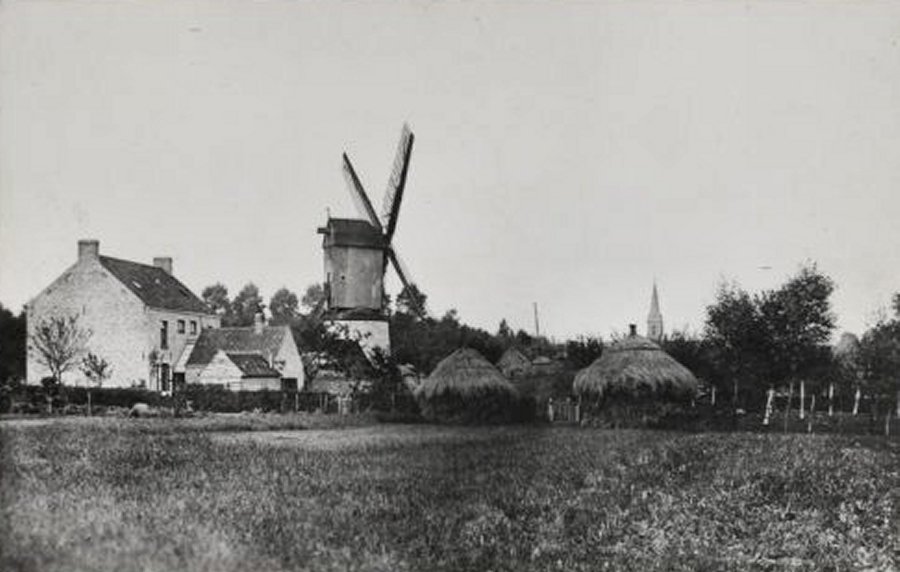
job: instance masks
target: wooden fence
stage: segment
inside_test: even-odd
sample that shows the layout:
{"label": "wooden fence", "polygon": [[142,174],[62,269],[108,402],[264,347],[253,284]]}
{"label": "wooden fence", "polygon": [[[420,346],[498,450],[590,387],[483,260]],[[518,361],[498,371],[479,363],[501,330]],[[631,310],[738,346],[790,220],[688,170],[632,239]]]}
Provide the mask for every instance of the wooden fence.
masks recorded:
{"label": "wooden fence", "polygon": [[570,398],[560,399],[549,398],[547,406],[547,417],[550,422],[559,423],[578,423],[580,420],[580,406],[577,401]]}

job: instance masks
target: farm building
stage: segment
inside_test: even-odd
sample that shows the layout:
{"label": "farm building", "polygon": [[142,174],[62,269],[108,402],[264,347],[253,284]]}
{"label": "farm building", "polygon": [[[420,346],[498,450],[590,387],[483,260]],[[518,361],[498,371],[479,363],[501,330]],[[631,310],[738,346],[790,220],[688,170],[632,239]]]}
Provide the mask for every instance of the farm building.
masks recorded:
{"label": "farm building", "polygon": [[[29,339],[39,325],[49,319],[75,317],[79,328],[90,332],[85,350],[109,362],[112,376],[104,383],[108,387],[142,386],[154,390],[169,391],[180,359],[191,344],[205,329],[219,327],[219,317],[209,311],[204,303],[173,275],[172,259],[168,257],[155,258],[151,265],[100,255],[98,240],[79,240],[77,261],[27,304],[26,311]],[[27,355],[27,379],[29,383],[37,383],[50,373],[40,361],[35,348],[29,347]],[[77,384],[83,381],[83,374],[76,369],[63,375],[62,383]]]}
{"label": "farm building", "polygon": [[[291,389],[302,390],[305,383],[303,364],[292,333],[288,326],[266,326],[261,315],[257,315],[254,325],[250,327],[236,327],[204,330],[192,346],[184,359],[185,381],[190,384],[196,383],[234,386],[238,369],[245,374],[255,372],[242,383],[242,389],[249,389],[264,384],[273,389]],[[263,371],[260,364],[264,362],[269,369]],[[271,380],[277,372],[277,383]]]}
{"label": "farm building", "polygon": [[613,343],[594,363],[576,373],[574,381],[574,393],[595,400],[622,398],[626,400],[658,400],[690,398],[697,392],[698,382],[691,372],[662,350],[656,343],[637,335],[636,327],[632,324],[630,336]]}
{"label": "farm building", "polygon": [[518,395],[516,390],[503,374],[477,351],[470,348],[461,348],[442,360],[417,390],[416,397],[426,418],[454,421],[487,421],[508,418],[515,405]]}
{"label": "farm building", "polygon": [[509,379],[531,375],[532,365],[531,360],[516,348],[510,346],[503,354],[497,363],[497,368]]}
{"label": "farm building", "polygon": [[200,373],[198,383],[205,385],[220,385],[229,390],[282,390],[281,374],[278,370],[274,369],[261,354],[229,352],[218,350],[212,360]]}

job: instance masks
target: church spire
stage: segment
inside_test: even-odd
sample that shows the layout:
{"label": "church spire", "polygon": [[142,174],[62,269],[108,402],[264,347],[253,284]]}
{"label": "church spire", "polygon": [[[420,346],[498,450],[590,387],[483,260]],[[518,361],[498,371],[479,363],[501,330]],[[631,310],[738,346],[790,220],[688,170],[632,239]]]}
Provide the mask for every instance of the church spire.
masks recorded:
{"label": "church spire", "polygon": [[654,280],[651,299],[650,310],[648,315],[647,326],[647,338],[659,342],[663,337],[663,319],[659,307],[658,293],[656,283]]}

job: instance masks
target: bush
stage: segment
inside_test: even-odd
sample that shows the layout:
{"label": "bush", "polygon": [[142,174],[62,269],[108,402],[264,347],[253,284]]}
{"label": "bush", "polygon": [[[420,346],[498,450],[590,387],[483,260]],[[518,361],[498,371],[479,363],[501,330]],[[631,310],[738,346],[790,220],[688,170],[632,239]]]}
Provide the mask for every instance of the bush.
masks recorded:
{"label": "bush", "polygon": [[115,407],[130,408],[136,403],[145,403],[152,407],[172,407],[172,397],[163,395],[157,392],[139,388],[102,388],[66,387],[64,391],[68,403],[75,405],[86,405],[88,400],[88,392],[90,392],[92,407]]}
{"label": "bush", "polygon": [[185,400],[190,403],[195,410],[222,412],[237,412],[258,410],[266,412],[293,410],[294,404],[293,392],[271,391],[266,390],[258,391],[231,391],[217,385],[204,385],[190,384],[185,386],[182,394]]}
{"label": "bush", "polygon": [[494,391],[472,396],[463,396],[457,393],[446,393],[431,399],[420,400],[420,407],[424,418],[430,421],[448,423],[471,424],[496,424],[529,422],[535,419],[536,405],[533,397],[522,397],[503,391]]}

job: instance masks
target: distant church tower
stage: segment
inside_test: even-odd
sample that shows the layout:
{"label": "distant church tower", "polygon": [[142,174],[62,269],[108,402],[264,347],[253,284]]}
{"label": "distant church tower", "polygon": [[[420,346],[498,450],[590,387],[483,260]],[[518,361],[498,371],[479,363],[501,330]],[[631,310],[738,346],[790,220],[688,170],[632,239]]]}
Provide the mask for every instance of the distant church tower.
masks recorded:
{"label": "distant church tower", "polygon": [[650,309],[647,321],[647,337],[652,340],[658,342],[662,340],[664,331],[663,326],[663,319],[660,311],[656,283],[654,282],[652,293]]}

